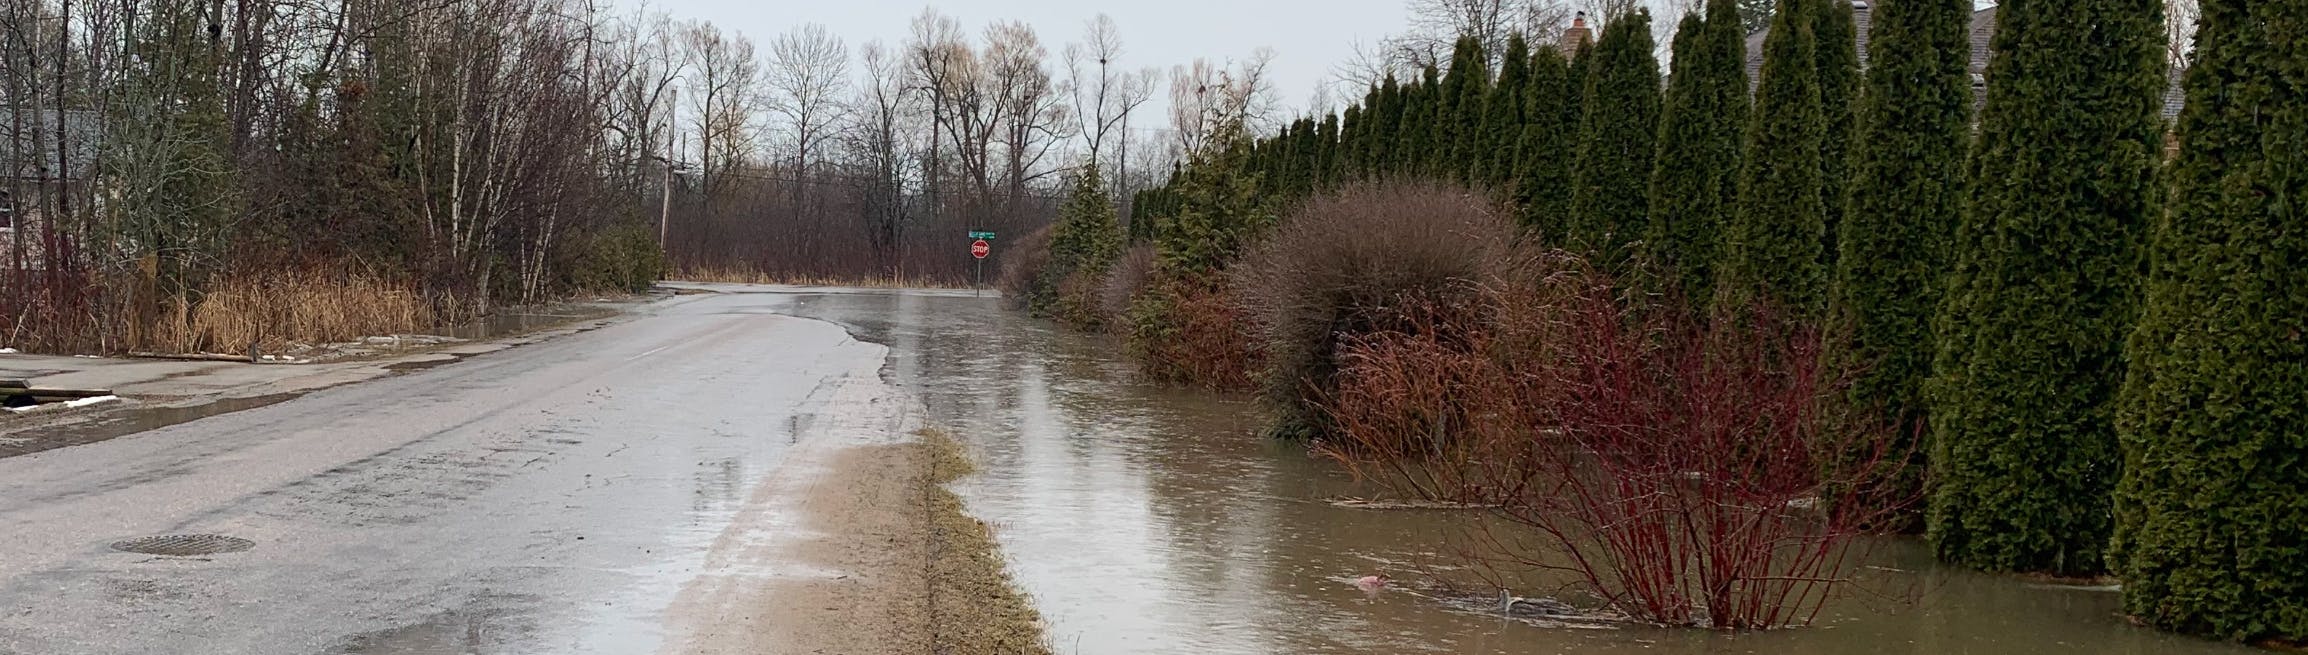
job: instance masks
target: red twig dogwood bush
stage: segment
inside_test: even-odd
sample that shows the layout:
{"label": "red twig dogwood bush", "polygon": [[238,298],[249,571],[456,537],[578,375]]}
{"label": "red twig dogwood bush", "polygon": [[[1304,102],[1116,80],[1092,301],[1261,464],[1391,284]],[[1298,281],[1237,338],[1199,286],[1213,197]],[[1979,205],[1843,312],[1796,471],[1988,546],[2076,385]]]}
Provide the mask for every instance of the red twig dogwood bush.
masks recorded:
{"label": "red twig dogwood bush", "polygon": [[1614,284],[1565,257],[1551,255],[1538,282],[1488,284],[1477,303],[1447,306],[1405,298],[1396,329],[1357,336],[1342,350],[1338,393],[1325,403],[1338,433],[1326,450],[1360,472],[1426,499],[1490,507],[1520,534],[1475,534],[1489,556],[1525,567],[1566,572],[1611,610],[1648,622],[1730,629],[1764,629],[1806,624],[1849,575],[1855,537],[1907,499],[1869,497],[1908,460],[1887,429],[1855,421],[1836,408],[1843,380],[1821,369],[1819,331],[1762,306],[1696,321],[1689,312],[1648,299],[1623,299]]}

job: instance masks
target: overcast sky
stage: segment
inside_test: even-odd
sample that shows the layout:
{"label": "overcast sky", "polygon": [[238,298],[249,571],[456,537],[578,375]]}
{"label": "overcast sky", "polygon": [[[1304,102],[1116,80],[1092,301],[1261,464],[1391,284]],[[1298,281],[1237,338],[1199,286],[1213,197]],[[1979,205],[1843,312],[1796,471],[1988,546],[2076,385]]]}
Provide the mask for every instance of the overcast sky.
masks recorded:
{"label": "overcast sky", "polygon": [[1303,107],[1320,83],[1329,81],[1333,66],[1348,59],[1357,40],[1368,42],[1401,30],[1408,24],[1404,0],[936,0],[789,0],[770,2],[755,0],[619,0],[626,8],[648,6],[681,19],[703,19],[746,35],[763,48],[772,37],[804,23],[822,23],[852,48],[877,39],[894,46],[907,40],[912,19],[929,6],[957,19],[974,35],[996,20],[1023,20],[1032,25],[1050,51],[1052,75],[1063,76],[1060,53],[1065,43],[1081,40],[1084,23],[1102,12],[1115,18],[1126,46],[1123,64],[1130,68],[1153,66],[1164,71],[1202,56],[1218,63],[1245,58],[1262,45],[1278,52],[1272,70],[1281,99],[1291,107]]}

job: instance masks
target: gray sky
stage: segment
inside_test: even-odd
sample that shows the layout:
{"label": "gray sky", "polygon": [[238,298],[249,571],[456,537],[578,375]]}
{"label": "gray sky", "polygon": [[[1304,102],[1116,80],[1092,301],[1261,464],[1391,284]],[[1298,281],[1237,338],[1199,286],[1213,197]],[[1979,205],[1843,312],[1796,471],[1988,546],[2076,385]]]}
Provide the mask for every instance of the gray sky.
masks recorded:
{"label": "gray sky", "polygon": [[[1129,68],[1151,66],[1165,70],[1201,57],[1218,63],[1246,58],[1260,46],[1272,47],[1278,55],[1271,68],[1281,100],[1291,107],[1303,107],[1320,83],[1329,81],[1334,65],[1349,59],[1355,42],[1372,42],[1407,26],[1404,0],[938,0],[932,3],[921,0],[650,0],[646,5],[680,19],[705,19],[725,29],[741,32],[761,46],[774,36],[805,23],[821,23],[852,48],[877,39],[894,46],[908,38],[911,20],[929,6],[955,18],[974,35],[995,20],[1023,20],[1032,25],[1050,51],[1052,75],[1064,76],[1060,53],[1065,43],[1080,40],[1085,22],[1102,12],[1113,17],[1119,26],[1126,49],[1122,63]],[[644,0],[617,0],[622,7],[641,7]],[[1157,90],[1157,105],[1167,92],[1167,83]]]}

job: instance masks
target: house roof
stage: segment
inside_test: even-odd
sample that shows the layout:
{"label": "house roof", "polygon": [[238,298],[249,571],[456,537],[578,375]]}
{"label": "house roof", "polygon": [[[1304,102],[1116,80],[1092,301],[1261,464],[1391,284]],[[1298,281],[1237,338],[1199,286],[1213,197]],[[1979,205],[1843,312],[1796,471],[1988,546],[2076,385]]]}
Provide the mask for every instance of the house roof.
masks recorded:
{"label": "house roof", "polygon": [[[1996,28],[1997,7],[1989,7],[1974,11],[1968,28],[1971,55],[1969,68],[1978,102],[1984,102],[1985,75],[1992,53],[1991,45]],[[1872,30],[1872,9],[1868,0],[1852,0],[1856,25],[1856,44],[1861,65],[1865,67],[1869,61],[1870,34]],[[1758,84],[1763,58],[1763,44],[1770,31],[1768,26],[1747,36],[1746,45],[1746,70],[1751,85]],[[2175,119],[2184,105],[2185,97],[2181,84],[2182,70],[2175,67],[2169,76],[2170,82],[2164,97],[2162,116],[2167,120]]]}
{"label": "house roof", "polygon": [[26,180],[42,180],[54,178],[61,135],[65,153],[66,173],[75,178],[85,177],[93,171],[102,130],[100,119],[94,111],[76,110],[63,111],[60,131],[57,110],[41,110],[19,113],[13,108],[0,107],[0,178]]}

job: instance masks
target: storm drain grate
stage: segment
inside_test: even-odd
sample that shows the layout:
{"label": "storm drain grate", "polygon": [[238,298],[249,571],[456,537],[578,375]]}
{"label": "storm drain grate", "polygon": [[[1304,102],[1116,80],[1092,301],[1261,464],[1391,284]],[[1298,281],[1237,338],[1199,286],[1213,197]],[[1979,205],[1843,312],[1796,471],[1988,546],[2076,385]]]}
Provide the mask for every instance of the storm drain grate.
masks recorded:
{"label": "storm drain grate", "polygon": [[165,535],[118,541],[110,545],[112,549],[125,552],[170,556],[196,556],[245,551],[254,547],[254,541],[216,534],[193,534],[189,535]]}

